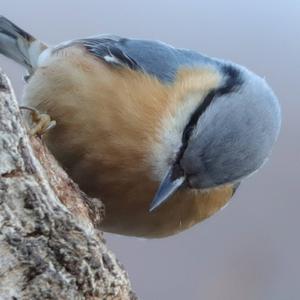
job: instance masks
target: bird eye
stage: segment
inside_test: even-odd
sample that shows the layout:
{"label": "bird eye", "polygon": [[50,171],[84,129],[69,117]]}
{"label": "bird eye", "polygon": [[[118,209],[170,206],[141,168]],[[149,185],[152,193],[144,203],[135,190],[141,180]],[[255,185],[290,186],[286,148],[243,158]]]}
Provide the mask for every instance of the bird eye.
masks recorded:
{"label": "bird eye", "polygon": [[185,129],[182,136],[182,143],[185,144],[188,140],[194,127],[195,126],[189,126],[186,128]]}

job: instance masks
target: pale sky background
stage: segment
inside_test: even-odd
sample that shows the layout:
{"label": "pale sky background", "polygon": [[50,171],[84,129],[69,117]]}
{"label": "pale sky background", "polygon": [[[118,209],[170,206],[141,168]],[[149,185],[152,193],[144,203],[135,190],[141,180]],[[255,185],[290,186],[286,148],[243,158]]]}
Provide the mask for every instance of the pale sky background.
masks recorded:
{"label": "pale sky background", "polygon": [[[261,171],[244,182],[227,208],[206,221],[179,235],[159,240],[146,240],[106,234],[107,242],[128,271],[133,287],[141,300],[179,300],[183,299],[222,300],[300,300],[300,198],[298,193],[300,184],[300,104],[299,100],[300,90],[300,0],[262,0],[240,1],[236,0],[178,1],[129,1],[37,1],[31,0],[23,1],[1,0],[0,13],[9,18],[35,36],[51,44],[70,39],[102,33],[113,33],[125,36],[162,40],[175,46],[194,49],[212,56],[229,59],[246,66],[267,79],[280,100],[283,112],[283,124],[281,134],[270,160]],[[10,76],[19,96],[22,84],[22,69],[0,57],[0,64]]]}

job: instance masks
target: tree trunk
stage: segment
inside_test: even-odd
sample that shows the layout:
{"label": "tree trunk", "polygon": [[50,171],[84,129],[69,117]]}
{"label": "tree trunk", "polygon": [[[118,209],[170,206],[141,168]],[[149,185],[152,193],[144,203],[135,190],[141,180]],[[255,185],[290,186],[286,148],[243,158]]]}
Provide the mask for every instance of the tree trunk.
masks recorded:
{"label": "tree trunk", "polygon": [[0,72],[0,252],[0,299],[108,299],[136,299],[131,287],[125,271],[114,256],[107,248],[101,232],[97,230],[97,226],[103,217],[104,209],[100,200],[88,198],[67,175],[58,164],[39,138],[28,136],[18,105],[8,80],[4,74]]}

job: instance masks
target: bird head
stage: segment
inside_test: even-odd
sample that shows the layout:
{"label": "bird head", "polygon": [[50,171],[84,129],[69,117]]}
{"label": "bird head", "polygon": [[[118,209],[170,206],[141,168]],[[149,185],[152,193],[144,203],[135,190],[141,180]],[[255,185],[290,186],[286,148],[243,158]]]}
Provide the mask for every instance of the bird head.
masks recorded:
{"label": "bird head", "polygon": [[209,90],[203,98],[199,99],[199,103],[190,116],[181,134],[181,144],[173,160],[170,164],[150,206],[150,212],[169,199],[179,188],[203,190],[225,185],[238,183],[244,178],[252,174],[262,166],[269,156],[273,145],[277,138],[281,122],[281,114],[279,105],[276,97],[268,85],[263,79],[244,68],[233,64],[220,63],[219,69],[222,79],[219,86]]}

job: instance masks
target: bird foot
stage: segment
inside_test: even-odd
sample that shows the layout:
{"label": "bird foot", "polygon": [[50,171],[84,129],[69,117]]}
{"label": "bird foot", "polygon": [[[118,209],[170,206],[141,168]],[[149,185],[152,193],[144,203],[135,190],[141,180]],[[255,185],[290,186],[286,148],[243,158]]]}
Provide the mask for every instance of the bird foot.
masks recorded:
{"label": "bird foot", "polygon": [[55,126],[56,125],[56,121],[51,119],[49,115],[44,113],[40,113],[37,109],[25,106],[21,106],[20,109],[22,110],[26,110],[30,111],[31,120],[34,125],[31,129],[30,127],[28,132],[30,136],[34,136],[36,135],[40,137]]}

